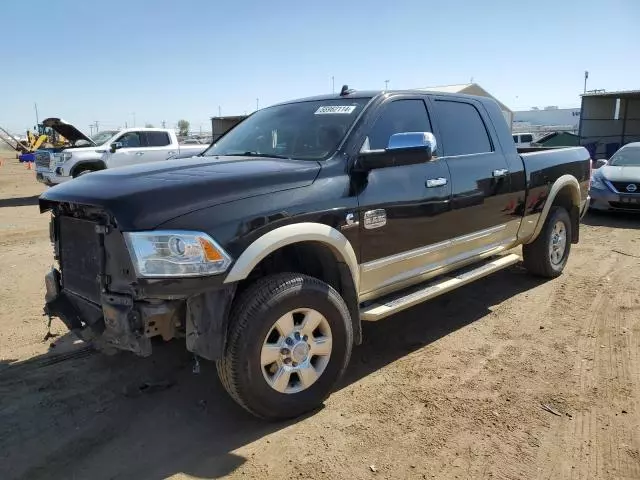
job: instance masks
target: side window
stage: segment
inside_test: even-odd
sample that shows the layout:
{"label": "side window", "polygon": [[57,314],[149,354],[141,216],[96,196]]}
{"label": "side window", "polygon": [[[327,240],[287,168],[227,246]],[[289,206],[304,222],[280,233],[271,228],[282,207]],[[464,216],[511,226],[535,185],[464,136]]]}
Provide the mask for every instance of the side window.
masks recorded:
{"label": "side window", "polygon": [[161,147],[170,145],[171,141],[167,132],[157,131],[146,131],[145,134],[147,141],[147,146],[152,147]]}
{"label": "side window", "polygon": [[533,140],[533,139],[532,135],[528,134],[529,135],[523,135],[521,136],[522,140],[522,143],[532,142]]}
{"label": "side window", "polygon": [[472,104],[455,101],[436,100],[435,105],[435,110],[439,124],[442,144],[444,155],[451,156],[484,153],[494,151],[485,125],[479,112]]}
{"label": "side window", "polygon": [[519,143],[518,139],[518,135],[513,135],[512,138],[513,136],[513,140],[515,143]]}
{"label": "side window", "polygon": [[123,144],[123,148],[135,148],[143,146],[143,144],[140,132],[127,132],[117,139],[116,142],[119,142]]}
{"label": "side window", "polygon": [[382,114],[376,121],[368,137],[369,144],[368,148],[372,150],[385,149],[388,145],[389,139],[393,134],[405,132],[432,132],[432,130],[425,104],[422,100],[398,100],[386,106]]}

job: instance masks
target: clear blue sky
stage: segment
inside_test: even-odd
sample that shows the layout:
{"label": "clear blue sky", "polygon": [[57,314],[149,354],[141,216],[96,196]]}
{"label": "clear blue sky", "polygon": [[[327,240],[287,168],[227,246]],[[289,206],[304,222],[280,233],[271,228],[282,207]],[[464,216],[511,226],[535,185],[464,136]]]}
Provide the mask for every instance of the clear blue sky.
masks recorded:
{"label": "clear blue sky", "polygon": [[89,132],[89,123],[98,120],[104,128],[131,125],[135,114],[137,124],[166,122],[173,127],[179,118],[190,120],[193,129],[209,129],[209,118],[220,110],[226,115],[254,111],[257,97],[262,107],[285,99],[330,92],[332,75],[338,90],[344,82],[357,89],[383,88],[387,78],[390,88],[408,88],[470,82],[470,77],[514,110],[547,105],[578,106],[585,69],[590,71],[588,87],[612,90],[640,88],[640,0],[539,0],[520,2],[501,0],[472,1],[382,0],[353,1],[205,0],[58,0],[2,0],[0,38],[3,51],[0,73],[0,125],[19,132],[35,124],[34,101],[38,104],[40,117],[59,116]]}

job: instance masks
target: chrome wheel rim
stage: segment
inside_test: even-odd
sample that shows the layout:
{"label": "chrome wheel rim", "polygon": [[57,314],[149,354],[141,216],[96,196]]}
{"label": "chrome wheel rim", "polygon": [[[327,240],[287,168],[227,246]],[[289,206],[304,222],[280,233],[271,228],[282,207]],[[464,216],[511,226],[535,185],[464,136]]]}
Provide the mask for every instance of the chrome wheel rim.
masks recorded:
{"label": "chrome wheel rim", "polygon": [[567,234],[565,224],[561,221],[557,221],[554,226],[551,233],[551,238],[549,246],[549,257],[552,264],[557,265],[561,264],[564,258],[567,242]]}
{"label": "chrome wheel rim", "polygon": [[297,393],[307,389],[319,379],[329,362],[332,350],[332,334],[330,326],[326,318],[316,310],[304,308],[291,311],[281,317],[273,324],[264,341],[261,352],[261,368],[264,377],[269,386],[280,393],[287,394]]}

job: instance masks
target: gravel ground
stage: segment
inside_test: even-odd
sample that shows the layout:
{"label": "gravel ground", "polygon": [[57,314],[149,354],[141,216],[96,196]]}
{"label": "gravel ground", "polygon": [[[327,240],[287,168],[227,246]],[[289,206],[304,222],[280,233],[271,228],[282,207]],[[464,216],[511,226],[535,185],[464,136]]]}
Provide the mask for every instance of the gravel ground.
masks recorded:
{"label": "gravel ground", "polygon": [[[59,321],[54,322],[55,339],[44,341],[47,326],[42,315],[43,275],[52,263],[46,216],[38,214],[37,197],[43,190],[30,172],[6,154],[0,178],[0,478],[50,479],[269,478],[368,478],[640,479],[640,217],[588,215],[582,227],[580,245],[574,246],[565,275],[548,283],[529,277],[518,265],[377,324],[365,324],[365,344],[356,348],[346,378],[320,411],[289,423],[263,423],[248,416],[225,396],[211,363],[203,363],[200,375],[192,374],[192,359],[179,342],[159,346],[148,360],[123,353],[112,357],[93,354],[67,334]],[[146,383],[155,386],[140,394],[139,386]]]}

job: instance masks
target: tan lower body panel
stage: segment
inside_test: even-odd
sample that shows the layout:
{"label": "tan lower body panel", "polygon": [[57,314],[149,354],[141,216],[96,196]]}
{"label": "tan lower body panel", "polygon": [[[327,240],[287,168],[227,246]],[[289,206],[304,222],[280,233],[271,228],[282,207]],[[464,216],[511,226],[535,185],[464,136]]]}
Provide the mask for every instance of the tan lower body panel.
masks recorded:
{"label": "tan lower body panel", "polygon": [[521,261],[517,254],[509,254],[496,258],[492,258],[470,269],[453,276],[442,277],[430,282],[426,285],[415,288],[408,292],[401,292],[382,302],[376,302],[361,309],[360,316],[363,321],[376,321],[384,318],[450,291]]}
{"label": "tan lower body panel", "polygon": [[454,269],[458,269],[468,263],[476,261],[512,248],[517,242],[518,231],[521,222],[518,220],[449,240],[373,261],[360,265],[360,285],[359,298],[361,302],[375,299],[412,286]]}

